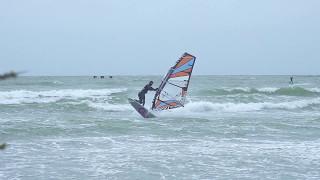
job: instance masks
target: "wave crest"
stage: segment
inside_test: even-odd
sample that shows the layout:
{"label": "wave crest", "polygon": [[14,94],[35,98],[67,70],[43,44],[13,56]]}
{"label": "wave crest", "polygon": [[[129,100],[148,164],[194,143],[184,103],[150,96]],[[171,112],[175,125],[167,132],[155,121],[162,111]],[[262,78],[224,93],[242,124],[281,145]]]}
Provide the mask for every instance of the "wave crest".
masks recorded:
{"label": "wave crest", "polygon": [[268,109],[290,110],[306,108],[313,106],[320,105],[320,98],[316,98],[314,99],[304,100],[300,100],[288,102],[274,103],[270,102],[250,103],[215,103],[204,101],[197,102],[193,102],[186,104],[185,108],[177,109],[177,111],[190,112],[196,112],[200,113],[205,112],[220,112],[218,111],[225,112],[243,112],[258,111]]}
{"label": "wave crest", "polygon": [[92,99],[95,98],[105,98],[109,96],[114,93],[119,93],[128,90],[123,88],[124,89],[67,89],[59,90],[37,91],[22,90],[8,91],[0,91],[0,104],[19,104],[42,103],[49,103],[56,102],[62,100],[74,100],[90,98]]}
{"label": "wave crest", "polygon": [[311,96],[320,95],[320,88],[312,88],[292,87],[286,87],[280,88],[272,87],[256,88],[242,87],[239,87],[235,88],[224,88],[208,90],[201,90],[200,93],[202,95],[213,95],[211,96],[218,95],[224,95],[245,94],[257,94],[276,95],[299,96]]}

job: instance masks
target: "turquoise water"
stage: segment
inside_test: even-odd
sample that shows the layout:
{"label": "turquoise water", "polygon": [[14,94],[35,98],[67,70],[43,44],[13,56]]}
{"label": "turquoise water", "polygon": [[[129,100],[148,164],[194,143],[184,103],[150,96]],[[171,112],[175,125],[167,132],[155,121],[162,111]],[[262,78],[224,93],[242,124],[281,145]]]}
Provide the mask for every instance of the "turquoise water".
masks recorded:
{"label": "turquoise water", "polygon": [[[142,119],[127,102],[128,97],[136,98],[138,91],[150,80],[155,80],[155,88],[161,80],[160,76],[117,76],[112,79],[94,79],[90,77],[23,77],[0,82],[0,144],[5,142],[9,145],[6,150],[0,152],[0,179],[168,179],[320,179],[320,76],[295,76],[295,85],[289,85],[289,77],[285,76],[194,76],[191,80],[188,103],[184,108],[158,113],[156,119]],[[153,95],[151,91],[147,96],[147,106],[150,106]]]}

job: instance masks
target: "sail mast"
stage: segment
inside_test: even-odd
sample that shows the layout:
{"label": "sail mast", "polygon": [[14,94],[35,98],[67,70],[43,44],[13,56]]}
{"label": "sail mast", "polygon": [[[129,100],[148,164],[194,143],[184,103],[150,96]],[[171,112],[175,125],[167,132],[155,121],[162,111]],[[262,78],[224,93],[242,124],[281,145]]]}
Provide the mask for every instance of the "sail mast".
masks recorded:
{"label": "sail mast", "polygon": [[152,108],[151,109],[153,110],[155,106],[155,103],[157,98],[160,94],[160,93],[165,85],[166,85],[168,78],[169,80],[170,75],[173,71],[173,67],[171,67],[165,77],[162,81],[158,88],[158,89],[155,94],[152,104]]}

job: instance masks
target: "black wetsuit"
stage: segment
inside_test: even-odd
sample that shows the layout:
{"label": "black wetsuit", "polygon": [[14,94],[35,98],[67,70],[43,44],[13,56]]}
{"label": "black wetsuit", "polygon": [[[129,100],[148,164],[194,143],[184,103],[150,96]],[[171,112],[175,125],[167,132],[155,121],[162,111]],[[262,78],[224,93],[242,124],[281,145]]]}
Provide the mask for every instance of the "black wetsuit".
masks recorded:
{"label": "black wetsuit", "polygon": [[145,101],[145,95],[149,90],[156,91],[157,89],[157,88],[155,89],[151,86],[153,85],[147,84],[139,93],[138,95],[139,99],[139,103],[143,105],[144,107]]}

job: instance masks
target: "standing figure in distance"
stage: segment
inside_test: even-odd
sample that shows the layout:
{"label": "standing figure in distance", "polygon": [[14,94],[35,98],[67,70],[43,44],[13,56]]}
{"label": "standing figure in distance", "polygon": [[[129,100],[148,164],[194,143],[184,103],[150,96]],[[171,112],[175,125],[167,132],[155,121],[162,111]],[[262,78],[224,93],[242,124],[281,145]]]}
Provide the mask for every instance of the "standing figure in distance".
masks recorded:
{"label": "standing figure in distance", "polygon": [[295,83],[293,81],[293,76],[291,76],[290,79],[290,84],[291,84]]}

